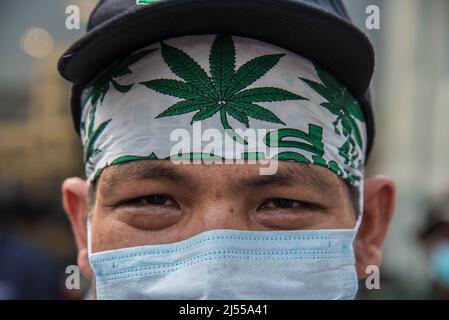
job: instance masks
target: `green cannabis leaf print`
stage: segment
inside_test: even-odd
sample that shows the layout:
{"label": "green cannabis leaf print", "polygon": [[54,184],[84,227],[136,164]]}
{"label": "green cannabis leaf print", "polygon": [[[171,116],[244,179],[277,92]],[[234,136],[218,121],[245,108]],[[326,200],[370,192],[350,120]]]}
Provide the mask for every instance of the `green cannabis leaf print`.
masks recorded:
{"label": "green cannabis leaf print", "polygon": [[133,84],[128,84],[124,85],[119,83],[116,78],[132,73],[129,67],[141,59],[158,49],[155,49],[141,50],[143,51],[136,52],[125,58],[117,61],[103,71],[92,81],[86,86],[89,90],[89,96],[91,100],[92,105],[96,105],[98,101],[103,102],[105,96],[109,90],[111,84],[118,92],[126,93],[132,88]]}
{"label": "green cannabis leaf print", "polygon": [[100,152],[101,150],[95,147],[96,142],[107,126],[112,119],[109,120],[102,123],[94,130],[88,134],[86,142],[84,146],[84,163],[86,164],[89,162],[90,158],[94,156]]}
{"label": "green cannabis leaf print", "polygon": [[[346,164],[350,163],[354,167],[358,166],[354,162],[360,157],[356,148],[357,145],[361,150],[363,143],[361,134],[358,126],[356,120],[365,122],[364,116],[359,104],[352,96],[345,87],[338,82],[335,78],[316,65],[315,66],[316,71],[322,83],[322,84],[308,79],[300,78],[303,81],[310,87],[328,101],[320,105],[336,116],[336,120],[332,123],[336,134],[341,135],[347,139],[345,143],[339,148],[339,153],[344,159]],[[339,129],[340,124],[342,130]]]}
{"label": "green cannabis leaf print", "polygon": [[[159,93],[172,96],[183,100],[171,106],[157,116],[156,118],[168,117],[195,112],[190,123],[207,119],[218,113],[224,129],[233,130],[228,120],[228,115],[249,128],[249,118],[285,125],[279,117],[269,110],[257,104],[261,102],[269,102],[307,99],[283,89],[271,87],[264,87],[245,89],[263,76],[278,63],[284,54],[274,54],[257,57],[247,62],[236,71],[236,53],[234,43],[230,36],[217,35],[213,43],[209,55],[210,77],[198,63],[182,50],[173,47],[161,42],[161,52],[163,59],[173,73],[185,81],[159,79],[142,82],[146,87]],[[241,143],[247,143],[233,132],[232,135],[233,139]]]}
{"label": "green cannabis leaf print", "polygon": [[[84,147],[84,160],[85,164],[88,164],[90,159],[101,151],[95,145],[97,141],[111,120],[104,121],[96,128],[94,128],[96,111],[98,104],[102,104],[105,97],[108,92],[111,84],[117,91],[124,93],[128,92],[134,84],[130,84],[124,85],[119,83],[115,78],[117,78],[132,73],[129,67],[144,57],[157,50],[156,48],[154,49],[143,50],[132,54],[114,63],[103,71],[92,81],[86,86],[88,88],[89,100],[92,105],[92,108],[89,113],[89,125],[86,133]],[[81,123],[81,130],[85,131],[85,123]]]}

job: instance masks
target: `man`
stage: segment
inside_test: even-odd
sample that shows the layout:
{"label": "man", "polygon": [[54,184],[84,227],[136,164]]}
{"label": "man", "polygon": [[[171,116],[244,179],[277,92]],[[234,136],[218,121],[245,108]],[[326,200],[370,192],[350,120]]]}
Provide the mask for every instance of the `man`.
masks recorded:
{"label": "man", "polygon": [[117,1],[101,1],[91,16],[88,34],[65,53],[58,64],[62,75],[76,84],[71,95],[74,120],[83,142],[87,181],[77,178],[66,179],[63,186],[63,203],[72,224],[79,249],[78,263],[81,270],[96,283],[96,297],[100,299],[338,299],[352,299],[357,292],[357,278],[364,278],[367,266],[381,264],[380,251],[393,210],[394,186],[389,178],[377,177],[364,180],[363,169],[373,141],[373,121],[371,108],[365,96],[373,70],[372,46],[362,33],[346,21],[347,15],[340,1],[281,1],[277,0],[217,1]]}

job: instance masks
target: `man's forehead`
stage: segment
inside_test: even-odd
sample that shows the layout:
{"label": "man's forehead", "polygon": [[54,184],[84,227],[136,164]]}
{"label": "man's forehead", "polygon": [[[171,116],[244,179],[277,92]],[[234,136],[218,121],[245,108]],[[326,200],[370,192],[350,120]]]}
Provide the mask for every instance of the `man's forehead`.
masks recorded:
{"label": "man's forehead", "polygon": [[192,186],[204,184],[206,179],[210,182],[208,178],[212,176],[216,179],[223,177],[229,181],[229,183],[237,184],[241,187],[247,187],[258,188],[272,185],[283,186],[292,186],[296,185],[311,188],[318,191],[330,193],[339,191],[345,183],[342,179],[329,170],[316,165],[302,164],[289,161],[279,161],[277,173],[270,175],[260,175],[260,164],[175,164],[168,160],[142,160],[140,161],[134,161],[118,165],[111,166],[105,169],[99,179],[100,188],[111,190],[120,184],[135,183],[146,180],[163,180],[172,181],[182,185],[188,185]]}

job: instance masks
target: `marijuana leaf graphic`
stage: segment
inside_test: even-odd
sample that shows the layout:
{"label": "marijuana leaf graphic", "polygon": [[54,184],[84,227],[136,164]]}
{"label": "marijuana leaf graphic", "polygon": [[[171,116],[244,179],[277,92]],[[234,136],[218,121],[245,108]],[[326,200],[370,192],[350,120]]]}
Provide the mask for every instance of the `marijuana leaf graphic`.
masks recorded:
{"label": "marijuana leaf graphic", "polygon": [[[356,121],[357,120],[364,122],[365,120],[359,104],[351,95],[346,88],[339,83],[335,78],[316,65],[315,68],[322,84],[308,79],[299,78],[324,98],[328,101],[320,105],[338,117],[333,123],[336,134],[344,136],[347,140],[339,150],[339,154],[345,158],[345,163],[353,163],[358,157],[358,153],[356,149],[356,143],[361,149],[363,144],[360,131]],[[341,123],[342,132],[338,129]]]}
{"label": "marijuana leaf graphic", "polygon": [[95,147],[96,142],[107,126],[112,119],[111,119],[101,123],[94,131],[92,128],[92,131],[88,133],[85,144],[84,145],[84,163],[88,165],[90,158],[94,156],[100,152],[101,150]]}
{"label": "marijuana leaf graphic", "polygon": [[218,35],[213,42],[209,56],[210,76],[202,68],[198,63],[182,50],[172,47],[162,42],[161,47],[162,57],[173,73],[185,81],[165,79],[158,79],[140,83],[159,93],[183,99],[159,114],[156,118],[167,117],[196,112],[192,118],[191,123],[209,118],[219,113],[222,126],[226,131],[231,130],[233,139],[241,143],[247,142],[234,133],[232,128],[228,121],[228,116],[230,116],[249,128],[249,118],[286,125],[273,112],[255,103],[294,100],[307,100],[302,97],[283,89],[270,87],[263,87],[243,90],[263,76],[276,65],[284,54],[276,54],[257,57],[247,62],[235,71],[236,55],[233,39],[229,36]]}
{"label": "marijuana leaf graphic", "polygon": [[[124,85],[120,84],[114,79],[132,73],[129,67],[144,57],[157,50],[156,48],[152,49],[144,50],[134,53],[129,56],[114,63],[103,71],[92,81],[86,86],[89,91],[89,100],[92,104],[92,108],[89,113],[89,126],[86,134],[84,146],[84,161],[86,165],[92,156],[98,154],[101,150],[95,148],[95,144],[99,137],[103,132],[111,120],[106,121],[102,123],[94,130],[96,110],[98,103],[102,103],[110,87],[110,83],[117,91],[124,93],[128,92],[134,84]],[[85,131],[85,123],[81,122],[81,130]]]}
{"label": "marijuana leaf graphic", "polygon": [[98,101],[103,102],[104,98],[107,93],[109,89],[111,84],[117,90],[123,93],[127,92],[132,88],[133,84],[123,85],[119,83],[114,79],[132,73],[129,67],[144,57],[157,50],[157,48],[152,49],[144,50],[136,52],[125,58],[117,61],[103,71],[93,80],[86,86],[89,90],[89,95],[91,99],[91,104],[96,105]]}

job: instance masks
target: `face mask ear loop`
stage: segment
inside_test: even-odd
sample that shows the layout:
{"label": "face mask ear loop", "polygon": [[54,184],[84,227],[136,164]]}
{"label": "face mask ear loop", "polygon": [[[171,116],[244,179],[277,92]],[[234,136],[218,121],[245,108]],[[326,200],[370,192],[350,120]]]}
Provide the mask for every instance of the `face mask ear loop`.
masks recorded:
{"label": "face mask ear loop", "polygon": [[[89,211],[87,215],[86,228],[86,236],[87,252],[87,256],[89,260],[89,264],[90,262],[90,257],[92,254],[92,232],[91,228],[92,218],[92,213],[90,212]],[[89,187],[90,189],[92,186],[92,181],[88,181]]]}
{"label": "face mask ear loop", "polygon": [[87,236],[86,238],[88,253],[89,260],[92,253],[91,248],[91,219],[92,218],[88,217],[86,227]]}
{"label": "face mask ear loop", "polygon": [[[91,213],[88,213],[87,217],[86,226],[86,241],[88,252],[88,256],[89,262],[90,264],[90,258],[92,253],[91,244],[91,222],[92,218]],[[91,181],[88,181],[89,187],[90,189],[91,187]]]}
{"label": "face mask ear loop", "polygon": [[354,238],[355,238],[360,227],[363,219],[364,203],[364,182],[362,179],[358,188],[358,192],[359,196],[358,198],[359,204],[358,209],[359,207],[359,210],[356,222],[354,229]]}
{"label": "face mask ear loop", "polygon": [[86,229],[86,233],[87,251],[87,259],[89,260],[89,264],[92,265],[90,261],[90,259],[92,255],[92,250],[91,231],[91,225],[90,227],[91,221],[91,216],[87,217]]}

